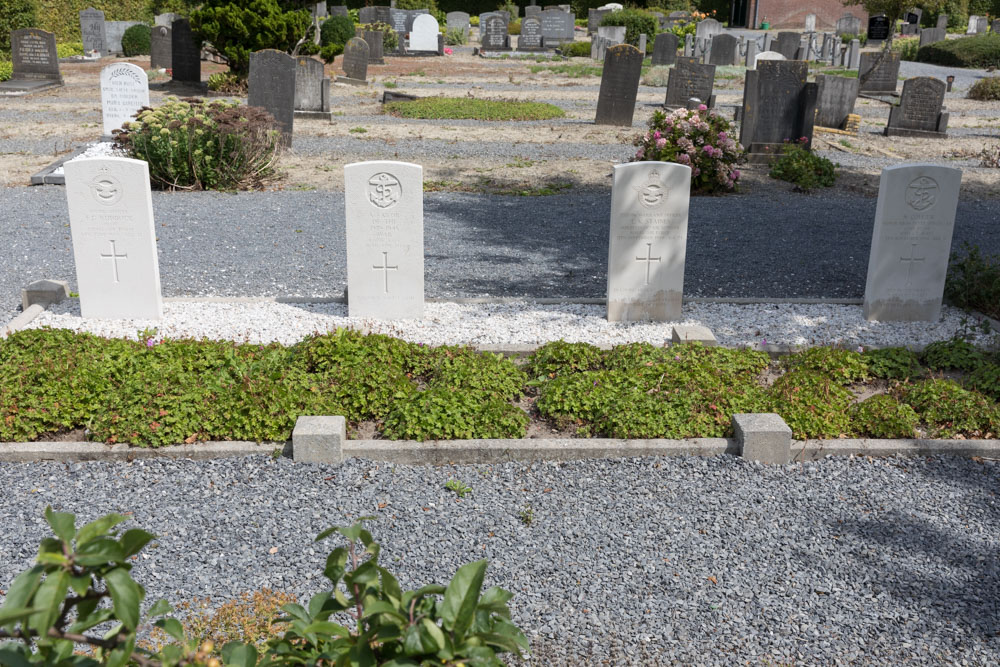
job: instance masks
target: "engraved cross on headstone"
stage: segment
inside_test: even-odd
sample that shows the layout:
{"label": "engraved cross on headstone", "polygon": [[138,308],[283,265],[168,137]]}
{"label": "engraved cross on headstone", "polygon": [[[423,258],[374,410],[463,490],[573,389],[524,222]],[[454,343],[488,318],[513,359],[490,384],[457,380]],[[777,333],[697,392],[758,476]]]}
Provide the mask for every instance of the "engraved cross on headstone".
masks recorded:
{"label": "engraved cross on headstone", "polygon": [[922,262],[926,260],[926,257],[918,258],[915,257],[915,249],[918,244],[916,243],[912,243],[910,257],[900,257],[900,262],[906,262],[908,267],[908,271],[906,285],[909,286],[912,281],[912,269],[915,262]]}
{"label": "engraved cross on headstone", "polygon": [[382,252],[383,258],[382,266],[373,265],[373,270],[382,271],[384,279],[384,293],[388,295],[388,273],[390,270],[394,271],[398,270],[398,265],[392,266],[388,266],[387,256],[388,252]]}
{"label": "engraved cross on headstone", "polygon": [[650,285],[650,271],[652,262],[661,262],[661,257],[651,257],[651,243],[647,243],[647,252],[646,257],[636,257],[636,261],[642,262],[646,262],[646,273],[645,284]]}
{"label": "engraved cross on headstone", "polygon": [[103,259],[110,259],[112,263],[113,275],[113,280],[116,284],[120,282],[119,278],[118,265],[117,263],[119,259],[127,259],[127,253],[121,254],[117,254],[115,244],[115,240],[110,240],[111,248],[111,254],[102,254],[99,256]]}

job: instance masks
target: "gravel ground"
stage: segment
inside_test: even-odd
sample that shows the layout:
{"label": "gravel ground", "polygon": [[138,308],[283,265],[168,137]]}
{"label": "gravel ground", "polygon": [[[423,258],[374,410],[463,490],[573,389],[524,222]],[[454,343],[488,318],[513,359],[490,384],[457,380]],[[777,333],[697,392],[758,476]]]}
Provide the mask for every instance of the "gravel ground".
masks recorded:
{"label": "gravel ground", "polygon": [[[108,512],[133,512],[131,523],[161,536],[133,569],[151,601],[164,597],[175,602],[208,595],[216,604],[265,586],[306,597],[323,589],[322,567],[327,552],[341,543],[333,539],[317,545],[312,540],[324,527],[375,514],[371,529],[383,548],[381,562],[398,575],[404,588],[448,580],[460,563],[489,558],[486,583],[513,591],[513,620],[528,633],[538,665],[929,664],[996,665],[1000,660],[1000,518],[996,498],[1000,475],[998,463],[948,459],[895,460],[829,459],[820,462],[767,467],[735,457],[660,459],[448,467],[387,466],[356,459],[333,467],[254,457],[206,462],[137,461],[130,464],[0,464],[5,491],[0,500],[0,588],[33,562],[38,541],[48,534],[42,516],[45,505],[78,514],[82,522]],[[453,477],[473,488],[460,502],[443,484]],[[519,517],[530,506],[534,519],[526,526]]]}

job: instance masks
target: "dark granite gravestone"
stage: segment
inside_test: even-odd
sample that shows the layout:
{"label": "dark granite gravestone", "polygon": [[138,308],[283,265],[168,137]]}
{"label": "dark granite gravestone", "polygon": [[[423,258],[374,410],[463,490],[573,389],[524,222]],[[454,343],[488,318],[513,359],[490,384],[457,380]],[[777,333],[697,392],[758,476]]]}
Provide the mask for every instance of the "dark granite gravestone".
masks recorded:
{"label": "dark granite gravestone", "polygon": [[291,147],[294,119],[294,106],[296,82],[296,58],[280,51],[269,49],[250,53],[248,106],[261,107],[270,113],[275,119],[277,128],[281,131],[282,144],[287,147]]}
{"label": "dark granite gravestone", "polygon": [[[391,25],[394,32],[398,34],[404,34],[408,32],[409,19],[408,12],[405,10],[391,8],[389,25]],[[402,39],[399,43],[402,44]]]}
{"label": "dark granite gravestone", "polygon": [[171,62],[172,80],[182,82],[201,83],[201,45],[196,42],[188,18],[174,20],[171,30]]}
{"label": "dark granite gravestone", "polygon": [[324,66],[322,62],[314,58],[305,56],[296,56],[295,95],[294,107],[295,111],[329,113],[330,109],[329,87],[330,81],[324,74]]}
{"label": "dark granite gravestone", "polygon": [[389,24],[390,20],[390,6],[375,6],[376,14],[376,21],[382,23]]}
{"label": "dark granite gravestone", "polygon": [[849,13],[845,13],[837,22],[835,31],[837,35],[850,34],[859,34],[861,29],[861,19]]}
{"label": "dark granite gravestone", "polygon": [[602,19],[613,10],[595,9],[588,9],[588,24],[587,26],[588,34],[592,34],[596,32],[598,27],[600,27]]}
{"label": "dark granite gravestone", "polygon": [[0,82],[0,90],[7,93],[20,94],[39,91],[50,87],[62,85],[63,81],[60,73],[55,38],[54,34],[35,28],[18,29],[11,32],[12,60],[13,71],[9,81]]}
{"label": "dark granite gravestone", "polygon": [[828,128],[843,129],[847,120],[847,115],[853,114],[858,94],[858,80],[854,78],[817,74],[816,78],[817,88],[817,106],[815,125]]}
{"label": "dark granite gravestone", "polygon": [[349,11],[347,6],[331,6],[329,9],[329,14],[331,17],[336,16],[350,16]]}
{"label": "dark granite gravestone", "polygon": [[338,77],[338,82],[359,84],[366,83],[367,71],[369,59],[369,47],[367,42],[360,38],[356,37],[349,40],[345,46],[342,62],[342,67],[346,77]]}
{"label": "dark granite gravestone", "polygon": [[919,45],[920,47],[946,39],[946,29],[942,28],[929,28],[921,30],[920,37]]}
{"label": "dark granite gravestone", "polygon": [[84,53],[88,55],[95,51],[104,56],[106,51],[105,15],[103,11],[98,10],[91,7],[79,12],[80,27]]}
{"label": "dark granite gravestone", "polygon": [[867,30],[867,43],[871,46],[873,42],[880,42],[888,39],[893,29],[887,17],[883,15],[869,16]]}
{"label": "dark granite gravestone", "polygon": [[359,8],[359,24],[372,24],[378,22],[378,11],[376,7],[368,6]]}
{"label": "dark granite gravestone", "polygon": [[485,29],[481,27],[481,50],[486,52],[507,51],[511,51],[507,25],[501,16],[493,15],[486,20]]}
{"label": "dark granite gravestone", "polygon": [[665,32],[656,35],[652,57],[652,65],[657,66],[668,66],[674,64],[677,58],[678,42],[678,36],[670,32]]}
{"label": "dark granite gravestone", "polygon": [[946,85],[944,81],[931,77],[913,77],[904,82],[899,105],[891,108],[888,123],[884,131],[884,136],[908,136],[946,138],[946,134],[949,115],[943,108]]}
{"label": "dark granite gravestone", "polygon": [[802,61],[757,60],[757,70],[747,70],[744,91],[743,114],[740,132],[740,144],[747,148],[749,160],[753,163],[769,162],[775,156],[780,155],[785,142],[798,142],[802,136],[806,138],[805,148],[810,149],[816,108],[817,87],[816,83],[807,83],[808,62]]}
{"label": "dark granite gravestone", "polygon": [[541,32],[544,47],[551,48],[568,42],[572,42],[574,38],[574,14],[557,9],[555,10],[550,9],[540,13],[539,17],[541,24]]}
{"label": "dark granite gravestone", "polygon": [[543,45],[541,27],[541,21],[537,18],[529,18],[521,20],[521,31],[517,43],[517,51],[539,51],[543,50]]}
{"label": "dark granite gravestone", "polygon": [[641,73],[642,62],[644,55],[636,48],[627,44],[619,44],[606,49],[596,114],[595,125],[617,125],[631,127]]}
{"label": "dark granite gravestone", "polygon": [[678,57],[675,65],[669,74],[664,106],[670,108],[678,108],[685,107],[689,99],[697,98],[710,107],[714,105],[714,97],[712,93],[714,85],[715,65],[702,65],[698,58]]}
{"label": "dark granite gravestone", "polygon": [[712,37],[710,48],[709,64],[716,65],[730,66],[735,64],[738,51],[738,40],[735,36],[727,34],[719,34]]}
{"label": "dark granite gravestone", "polygon": [[151,30],[150,57],[150,65],[151,69],[169,68],[172,67],[172,41],[171,28],[163,26],[154,26]]}
{"label": "dark granite gravestone", "polygon": [[372,31],[359,28],[356,31],[356,36],[362,38],[368,43],[369,49],[369,64],[384,64],[384,36],[383,32],[378,30]]}
{"label": "dark granite gravestone", "polygon": [[922,19],[922,9],[914,7],[905,12],[903,18],[905,23],[913,24],[919,26]]}
{"label": "dark granite gravestone", "polygon": [[[884,54],[880,63],[874,70],[867,80],[860,84],[859,93],[895,93],[896,89],[900,65],[900,56],[898,52]],[[859,81],[870,71],[875,67],[876,60],[883,55],[881,52],[865,52],[860,55],[859,76]]]}

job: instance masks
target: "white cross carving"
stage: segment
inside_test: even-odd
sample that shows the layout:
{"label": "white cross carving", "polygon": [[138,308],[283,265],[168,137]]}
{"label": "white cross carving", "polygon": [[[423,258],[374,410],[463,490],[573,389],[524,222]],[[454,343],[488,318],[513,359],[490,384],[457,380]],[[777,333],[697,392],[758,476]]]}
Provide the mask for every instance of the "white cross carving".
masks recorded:
{"label": "white cross carving", "polygon": [[646,273],[645,284],[649,286],[650,277],[651,262],[661,262],[661,257],[651,257],[651,243],[647,243],[647,252],[646,257],[636,257],[636,261],[642,262],[646,262]]}
{"label": "white cross carving", "polygon": [[383,271],[384,281],[384,293],[388,295],[388,271],[394,271],[398,270],[398,265],[393,266],[389,266],[387,260],[387,252],[382,252],[383,258],[382,266],[373,265],[373,270],[378,270]]}
{"label": "white cross carving", "polygon": [[120,255],[116,253],[115,240],[110,240],[111,248],[111,254],[102,254],[99,256],[103,259],[110,259],[112,263],[113,275],[113,280],[116,284],[120,282],[119,277],[118,267],[117,263],[119,259],[127,259],[127,253],[121,254]]}
{"label": "white cross carving", "polygon": [[900,257],[900,262],[906,262],[908,267],[908,272],[906,284],[908,287],[912,281],[912,269],[915,262],[922,262],[926,260],[926,258],[915,258],[915,249],[918,244],[916,243],[912,243],[910,257],[908,258],[904,257]]}

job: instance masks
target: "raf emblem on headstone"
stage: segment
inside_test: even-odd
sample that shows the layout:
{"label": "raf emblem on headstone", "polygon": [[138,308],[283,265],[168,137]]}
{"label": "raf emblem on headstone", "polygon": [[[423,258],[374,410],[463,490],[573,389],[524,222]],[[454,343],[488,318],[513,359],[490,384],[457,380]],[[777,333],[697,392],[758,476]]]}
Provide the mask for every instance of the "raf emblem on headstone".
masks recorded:
{"label": "raf emblem on headstone", "polygon": [[634,188],[638,194],[639,203],[648,208],[653,208],[658,206],[663,203],[669,192],[662,182],[658,171],[654,171],[650,173],[648,181],[644,184]]}
{"label": "raf emblem on headstone", "polygon": [[930,207],[935,203],[938,189],[937,183],[931,178],[925,176],[916,179],[909,184],[906,194],[906,200],[908,205],[912,208],[918,211],[922,211]]}
{"label": "raf emblem on headstone", "polygon": [[375,206],[382,209],[387,209],[397,204],[401,197],[401,186],[398,180],[390,174],[385,172],[381,172],[373,176],[368,182],[369,186],[368,191],[370,201]]}
{"label": "raf emblem on headstone", "polygon": [[109,206],[115,204],[121,199],[122,193],[122,188],[119,180],[106,171],[103,171],[95,177],[91,183],[91,190],[94,197],[98,202]]}

